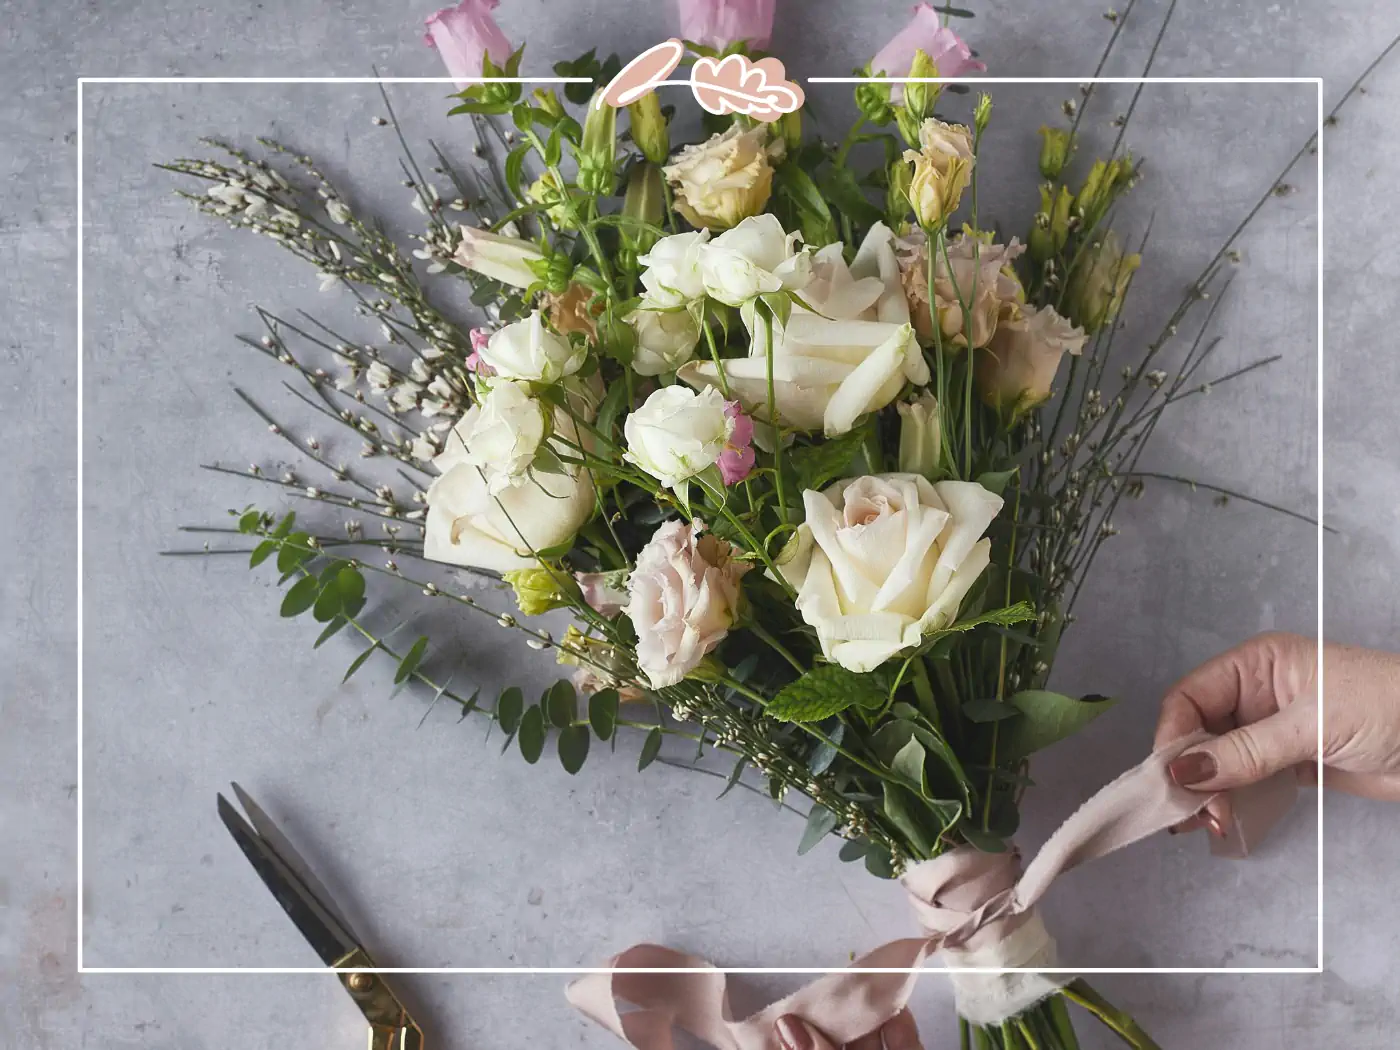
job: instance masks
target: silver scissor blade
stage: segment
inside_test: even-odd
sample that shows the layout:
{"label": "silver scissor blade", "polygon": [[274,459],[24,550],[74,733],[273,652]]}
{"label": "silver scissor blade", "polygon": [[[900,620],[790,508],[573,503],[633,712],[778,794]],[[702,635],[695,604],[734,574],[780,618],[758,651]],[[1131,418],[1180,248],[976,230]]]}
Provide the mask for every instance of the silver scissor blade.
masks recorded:
{"label": "silver scissor blade", "polygon": [[[217,798],[220,818],[263,882],[327,965],[335,965],[340,958],[360,947],[358,940],[331,909],[322,895],[304,883],[301,876],[278,850],[220,793]],[[267,824],[266,814],[261,814],[261,820]]]}

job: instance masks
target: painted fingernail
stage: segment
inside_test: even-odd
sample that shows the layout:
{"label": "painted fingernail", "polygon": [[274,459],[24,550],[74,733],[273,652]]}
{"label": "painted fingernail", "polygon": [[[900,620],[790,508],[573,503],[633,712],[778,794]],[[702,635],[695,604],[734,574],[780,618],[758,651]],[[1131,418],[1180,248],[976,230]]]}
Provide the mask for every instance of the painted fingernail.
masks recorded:
{"label": "painted fingernail", "polygon": [[785,1050],[814,1050],[814,1040],[803,1022],[795,1015],[783,1015],[776,1021],[776,1029],[779,1040]]}
{"label": "painted fingernail", "polygon": [[1167,830],[1168,834],[1173,836],[1177,835],[1181,833],[1181,829],[1176,826],[1170,826]]}
{"label": "painted fingernail", "polygon": [[1212,834],[1222,839],[1227,838],[1227,832],[1225,826],[1218,816],[1206,810],[1200,817]]}
{"label": "painted fingernail", "polygon": [[1189,751],[1170,761],[1167,768],[1174,782],[1179,786],[1186,787],[1206,781],[1214,777],[1216,773],[1216,763],[1214,757],[1207,751]]}

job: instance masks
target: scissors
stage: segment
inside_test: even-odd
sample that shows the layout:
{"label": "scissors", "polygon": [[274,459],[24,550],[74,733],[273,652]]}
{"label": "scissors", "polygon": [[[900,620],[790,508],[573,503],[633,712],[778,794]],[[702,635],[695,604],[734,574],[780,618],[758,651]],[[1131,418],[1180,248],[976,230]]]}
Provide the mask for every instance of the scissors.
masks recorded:
{"label": "scissors", "polygon": [[276,825],[236,782],[231,787],[247,819],[220,793],[217,799],[218,815],[263,882],[326,965],[337,970],[353,969],[336,975],[369,1024],[368,1050],[424,1050],[424,1034],[378,973],[364,972],[376,965],[331,901],[327,892]]}

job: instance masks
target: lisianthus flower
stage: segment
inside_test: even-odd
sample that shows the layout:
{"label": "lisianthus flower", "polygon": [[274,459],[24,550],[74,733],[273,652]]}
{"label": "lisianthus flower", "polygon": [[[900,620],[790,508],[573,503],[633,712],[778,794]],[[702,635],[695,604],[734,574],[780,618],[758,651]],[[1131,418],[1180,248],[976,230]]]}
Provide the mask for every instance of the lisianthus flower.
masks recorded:
{"label": "lisianthus flower", "polygon": [[725,486],[734,485],[748,477],[755,464],[755,453],[752,447],[754,428],[752,419],[743,412],[739,400],[725,401],[724,412],[732,421],[730,432],[717,462]]}
{"label": "lisianthus flower", "polygon": [[755,48],[766,48],[770,42],[774,20],[776,0],[679,0],[678,5],[682,37],[690,41],[721,50],[735,42],[743,41]]}
{"label": "lisianthus flower", "polygon": [[448,71],[459,88],[465,88],[482,77],[484,68],[483,59],[488,54],[496,66],[503,66],[512,54],[511,45],[490,14],[498,5],[499,0],[462,0],[455,7],[443,8],[426,18],[425,42],[438,50]]}
{"label": "lisianthus flower", "polygon": [[[921,50],[934,62],[939,77],[955,77],[986,71],[985,64],[972,57],[970,48],[954,31],[942,25],[939,13],[926,2],[914,6],[912,19],[875,55],[870,64],[871,72],[896,78],[909,76],[917,50]],[[891,100],[898,105],[903,99],[903,85],[897,84],[891,86]]]}
{"label": "lisianthus flower", "polygon": [[470,329],[469,336],[473,352],[465,359],[465,366],[467,370],[479,376],[488,377],[495,373],[484,361],[481,356],[481,351],[485,349],[492,334],[490,329],[483,327]]}

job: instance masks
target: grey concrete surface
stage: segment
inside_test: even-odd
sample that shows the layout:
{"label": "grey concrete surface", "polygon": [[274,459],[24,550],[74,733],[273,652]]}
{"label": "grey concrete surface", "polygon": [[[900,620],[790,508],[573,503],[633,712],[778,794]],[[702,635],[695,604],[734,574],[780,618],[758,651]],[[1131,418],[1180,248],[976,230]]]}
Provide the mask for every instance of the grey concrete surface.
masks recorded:
{"label": "grey concrete surface", "polygon": [[[122,6],[9,4],[0,239],[6,277],[3,406],[7,450],[0,715],[0,1047],[328,1045],[360,1038],[355,1014],[326,977],[77,975],[76,971],[77,574],[84,580],[84,963],[94,967],[304,966],[314,962],[213,819],[213,791],[238,778],[296,836],[387,965],[587,965],[638,939],[660,939],[729,965],[826,965],[909,929],[897,890],[837,864],[831,848],[797,859],[793,818],[744,793],[713,803],[714,782],[661,767],[637,776],[629,747],[593,759],[579,777],[506,757],[443,709],[421,720],[428,698],[392,690],[382,665],[336,684],[356,649],[342,638],[312,652],[310,627],[280,622],[272,579],[228,559],[160,560],[180,524],[206,522],[267,493],[194,469],[203,461],[279,463],[285,454],[231,394],[234,383],[299,419],[275,369],[232,340],[256,330],[250,304],[349,316],[293,259],[194,215],[150,162],[184,154],[206,133],[243,143],[268,133],[318,155],[354,200],[400,224],[412,220],[372,87],[90,84],[84,91],[84,563],[76,564],[76,75],[435,75],[412,5],[282,3],[248,7],[130,0]],[[1311,629],[1318,609],[1317,536],[1310,528],[1258,509],[1158,484],[1123,514],[1056,669],[1059,686],[1121,695],[1118,710],[1039,762],[1022,840],[1033,846],[1082,798],[1146,750],[1159,692],[1194,662],[1262,628]],[[1384,65],[1327,137],[1325,459],[1327,635],[1394,648],[1400,616],[1400,475],[1393,340],[1397,69]],[[1386,877],[1400,865],[1399,811],[1352,799],[1326,799],[1326,973],[1318,976],[1100,976],[1096,982],[1170,1048],[1392,1047],[1400,1006],[1391,975],[1400,920]],[[1160,838],[1064,879],[1047,906],[1067,963],[1090,966],[1309,966],[1317,955],[1317,824],[1310,797],[1257,858],[1238,865],[1208,859],[1203,841]],[[1317,503],[1317,179],[1308,166],[1244,239],[1239,278],[1220,319],[1220,371],[1278,351],[1282,363],[1190,404],[1160,432],[1152,468],[1232,486],[1305,511]],[[1156,219],[1130,336],[1143,338],[1316,122],[1311,86],[1162,87],[1145,90],[1129,141],[1149,159],[1148,176],[1121,225],[1137,232]],[[1160,75],[1322,76],[1331,102],[1400,26],[1387,2],[1182,3],[1157,63]],[[403,979],[440,1047],[522,1044],[609,1046],[567,1010],[557,975]],[[1087,74],[1109,29],[1094,2],[979,3],[965,33],[998,75]],[[673,31],[670,3],[506,1],[499,20],[536,72],[593,44],[629,55]],[[783,3],[774,48],[798,75],[841,74],[865,60],[905,17],[904,5]],[[1060,97],[1000,87],[982,196],[1013,230],[1034,198],[1030,137]],[[452,659],[460,683],[547,682],[551,672],[493,628],[465,623]],[[392,96],[410,135],[466,153],[465,129],[445,119],[436,88],[397,87]],[[1165,4],[1144,0],[1109,73],[1138,73]],[[916,1005],[931,1033],[946,1039],[951,1009],[944,983],[931,976]],[[812,85],[810,96],[833,126],[848,113],[843,91]],[[744,980],[740,1006],[796,983],[774,976]],[[438,617],[408,596],[401,614]],[[1105,109],[1092,131],[1108,142]]]}

